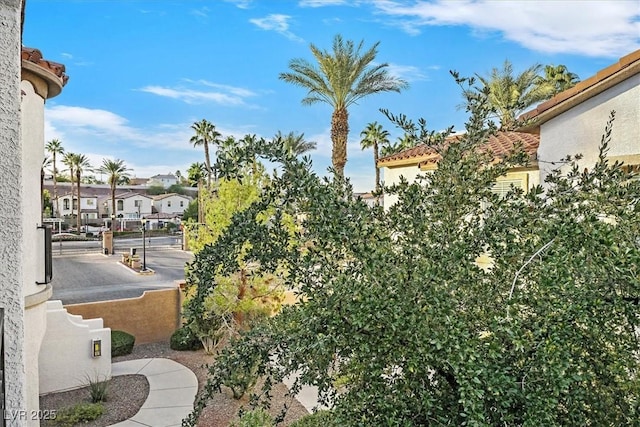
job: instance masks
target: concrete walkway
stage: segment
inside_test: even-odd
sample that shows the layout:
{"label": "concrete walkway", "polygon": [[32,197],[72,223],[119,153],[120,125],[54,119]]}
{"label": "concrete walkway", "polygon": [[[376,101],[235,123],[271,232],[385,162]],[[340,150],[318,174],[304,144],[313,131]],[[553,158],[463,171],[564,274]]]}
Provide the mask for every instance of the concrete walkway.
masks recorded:
{"label": "concrete walkway", "polygon": [[149,395],[139,411],[131,419],[112,425],[119,427],[139,427],[143,426],[156,427],[165,427],[180,426],[182,421],[193,409],[193,404],[198,388],[197,378],[193,372],[181,364],[169,359],[159,358],[141,359],[112,363],[112,376],[137,374],[146,376],[150,386]]}

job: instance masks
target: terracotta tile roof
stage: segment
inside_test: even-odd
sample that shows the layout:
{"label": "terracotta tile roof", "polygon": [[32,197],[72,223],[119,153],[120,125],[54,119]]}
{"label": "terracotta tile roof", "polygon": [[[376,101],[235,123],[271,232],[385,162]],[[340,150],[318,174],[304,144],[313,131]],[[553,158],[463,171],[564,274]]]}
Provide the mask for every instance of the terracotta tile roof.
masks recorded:
{"label": "terracotta tile roof", "polygon": [[533,123],[522,128],[521,130],[528,131],[535,131],[535,128],[541,124],[613,86],[618,83],[640,73],[640,49],[633,52],[619,59],[619,61],[597,72],[595,75],[580,82],[573,87],[558,94],[549,100],[539,104],[536,108],[521,115],[519,119],[526,120],[533,120]]}
{"label": "terracotta tile roof", "polygon": [[22,47],[21,55],[21,59],[27,61],[31,62],[52,73],[60,79],[62,86],[66,85],[69,77],[65,73],[66,69],[64,64],[59,63],[43,59],[43,56],[40,50],[34,48]]}
{"label": "terracotta tile roof", "polygon": [[[509,154],[516,144],[522,144],[524,151],[534,160],[536,157],[540,139],[538,135],[529,133],[510,131],[498,131],[495,135],[491,135],[486,143],[481,146],[482,151],[490,151],[494,154],[495,158],[501,158]],[[432,147],[424,144],[419,145],[392,155],[381,158],[378,162],[379,166],[383,167],[387,164],[392,163],[403,163],[410,164],[414,163],[417,164],[434,163],[438,161],[440,157]],[[454,135],[447,138],[445,142],[455,139],[460,137],[460,135]]]}

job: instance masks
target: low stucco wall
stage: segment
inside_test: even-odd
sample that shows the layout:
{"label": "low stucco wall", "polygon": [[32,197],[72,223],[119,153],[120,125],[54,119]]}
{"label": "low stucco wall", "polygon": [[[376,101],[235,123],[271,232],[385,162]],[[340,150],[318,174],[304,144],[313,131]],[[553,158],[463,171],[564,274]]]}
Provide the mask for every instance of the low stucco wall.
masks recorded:
{"label": "low stucco wall", "polygon": [[[84,319],[78,316],[71,315],[64,309],[60,300],[51,300],[46,303],[46,332],[40,350],[37,374],[39,381],[39,393],[44,394],[77,388],[87,385],[91,381],[109,379],[111,375],[111,349],[110,330],[105,328],[101,319]],[[92,357],[92,339],[99,339],[102,343],[102,355],[98,357]]]}
{"label": "low stucco wall", "polygon": [[157,342],[168,340],[174,331],[180,326],[181,298],[179,287],[170,289],[147,291],[140,297],[136,298],[68,305],[64,306],[70,314],[80,315],[84,318],[102,318],[105,326],[114,330],[122,330],[135,336],[137,344]]}

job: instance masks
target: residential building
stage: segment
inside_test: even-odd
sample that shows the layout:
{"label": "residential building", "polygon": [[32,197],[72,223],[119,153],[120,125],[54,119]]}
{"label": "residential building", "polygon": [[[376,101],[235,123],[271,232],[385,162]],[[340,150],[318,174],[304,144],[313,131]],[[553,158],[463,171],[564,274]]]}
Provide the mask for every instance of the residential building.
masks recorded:
{"label": "residential building", "polygon": [[161,186],[166,189],[167,188],[178,183],[178,180],[176,176],[172,174],[158,174],[160,175],[155,175],[150,178],[147,182],[147,186]]}
{"label": "residential building", "polygon": [[[69,216],[78,214],[78,200],[76,194],[66,193],[64,194],[60,194],[57,200],[54,200],[54,212],[60,212],[60,216],[64,218]],[[83,218],[90,219],[95,219],[99,218],[98,200],[99,196],[94,194],[83,194],[81,189],[80,206],[80,212]]]}
{"label": "residential building", "polygon": [[177,215],[181,217],[184,212],[187,208],[191,200],[190,197],[174,193],[169,193],[167,194],[153,196],[153,208],[155,212],[169,214],[173,216]]}
{"label": "residential building", "polygon": [[[508,191],[512,185],[526,190],[540,183],[537,158],[537,151],[540,140],[538,135],[529,133],[508,131],[499,131],[495,135],[491,135],[482,148],[486,150],[490,150],[497,159],[504,157],[512,151],[517,144],[521,145],[524,150],[529,156],[529,163],[528,167],[513,168],[505,176],[498,178],[493,191],[501,193]],[[418,177],[436,169],[440,157],[434,149],[425,144],[420,145],[380,159],[377,164],[383,171],[385,183],[387,186],[399,183],[402,177],[410,183],[415,182]],[[397,202],[397,195],[385,194],[383,202],[385,209]],[[449,140],[459,137],[454,135]]]}
{"label": "residential building", "polygon": [[[579,83],[572,88],[562,92],[520,117],[528,123],[516,132],[501,131],[490,137],[486,145],[499,158],[511,150],[516,142],[522,143],[525,151],[530,156],[530,165],[526,168],[511,169],[506,176],[499,178],[494,187],[495,192],[505,192],[513,185],[525,190],[539,184],[545,186],[545,179],[553,169],[559,168],[566,171],[567,166],[563,164],[562,159],[579,154],[583,157],[578,162],[580,168],[591,168],[598,159],[600,145],[610,113],[616,111],[607,157],[611,162],[620,161],[629,167],[640,167],[640,50],[637,50]],[[391,185],[399,182],[401,176],[411,183],[420,175],[437,167],[438,155],[425,144],[379,159],[378,166],[383,169],[385,185]],[[397,201],[397,196],[385,194],[384,204],[387,208]]]}
{"label": "residential building", "polygon": [[543,184],[545,177],[555,168],[563,166],[561,160],[568,155],[582,154],[582,158],[578,162],[581,168],[591,167],[597,161],[601,139],[610,113],[615,110],[615,117],[607,156],[610,161],[621,161],[628,165],[640,165],[640,50],[636,50],[573,87],[540,104],[534,109],[524,114],[523,118],[531,120],[531,124],[521,130],[540,135],[538,154],[540,169],[540,180]]}
{"label": "residential building", "polygon": [[[115,197],[116,205],[116,211],[115,215],[117,218],[134,219],[138,219],[143,217],[152,213],[153,198],[150,196],[136,192],[127,192],[123,193],[116,193]],[[101,217],[106,218],[110,218],[112,209],[112,200],[110,195],[100,199],[99,201]]]}

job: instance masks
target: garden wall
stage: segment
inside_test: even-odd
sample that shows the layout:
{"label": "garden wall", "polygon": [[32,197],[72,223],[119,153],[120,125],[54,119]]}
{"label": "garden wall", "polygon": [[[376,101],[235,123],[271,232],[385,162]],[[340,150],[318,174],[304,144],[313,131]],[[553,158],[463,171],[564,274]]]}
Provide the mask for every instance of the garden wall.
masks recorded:
{"label": "garden wall", "polygon": [[141,297],[80,304],[65,305],[65,307],[69,313],[83,316],[85,318],[103,318],[104,326],[115,330],[122,330],[135,336],[137,344],[168,341],[173,332],[180,326],[181,318],[181,296],[180,291],[177,287],[172,289],[145,291]]}

